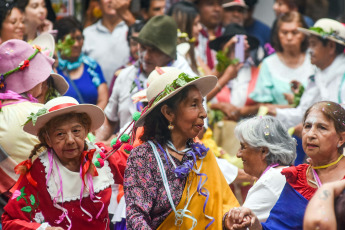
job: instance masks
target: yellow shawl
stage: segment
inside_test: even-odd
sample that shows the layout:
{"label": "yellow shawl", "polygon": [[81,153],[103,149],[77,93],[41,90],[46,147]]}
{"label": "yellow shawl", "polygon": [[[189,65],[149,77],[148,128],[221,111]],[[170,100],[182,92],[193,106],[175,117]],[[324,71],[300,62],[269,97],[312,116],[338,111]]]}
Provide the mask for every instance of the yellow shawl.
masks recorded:
{"label": "yellow shawl", "polygon": [[[191,180],[190,195],[196,192],[191,200],[187,209],[189,210],[197,221],[197,226],[193,229],[204,229],[212,221],[204,216],[206,215],[213,217],[215,219],[214,223],[207,228],[217,230],[222,229],[222,221],[224,214],[234,207],[238,207],[239,203],[232,192],[217,164],[214,154],[210,150],[203,160],[202,167],[200,173],[203,173],[207,175],[208,179],[204,186],[209,192],[209,198],[205,210],[205,214],[203,214],[203,208],[206,198],[196,191],[198,186],[199,178],[194,171],[191,171],[188,177],[180,202],[176,208],[176,210],[183,209],[187,200],[188,181]],[[157,229],[165,230],[168,229],[191,229],[193,221],[191,219],[184,217],[181,227],[175,226],[175,214],[173,210],[164,221]],[[197,159],[197,166],[200,167],[201,160]]]}

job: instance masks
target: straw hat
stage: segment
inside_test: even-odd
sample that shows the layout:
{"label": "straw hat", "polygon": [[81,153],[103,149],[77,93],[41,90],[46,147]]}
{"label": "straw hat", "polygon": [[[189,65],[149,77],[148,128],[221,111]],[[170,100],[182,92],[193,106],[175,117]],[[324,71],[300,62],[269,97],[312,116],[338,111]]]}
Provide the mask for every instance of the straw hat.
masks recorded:
{"label": "straw hat", "polygon": [[229,1],[228,1],[222,4],[222,7],[225,8],[229,8],[234,6],[238,6],[246,9],[248,8],[245,2],[243,1],[245,0],[231,0]]}
{"label": "straw hat", "polygon": [[[97,129],[103,124],[105,117],[103,110],[98,107],[98,106],[90,104],[79,104],[77,100],[71,97],[67,96],[62,96],[53,99],[47,102],[42,109],[41,109],[34,115],[30,117],[28,121],[24,126],[24,131],[34,135],[37,135],[40,129],[49,121],[53,118],[60,115],[74,112],[75,113],[84,113],[88,114],[91,120],[91,124],[90,131],[93,131]],[[34,125],[33,123],[33,117],[38,117]]]}
{"label": "straw hat", "polygon": [[326,18],[322,18],[317,21],[314,25],[315,26],[308,28],[310,29],[300,28],[299,26],[298,30],[308,35],[314,35],[327,39],[331,40],[345,46],[345,26],[341,23],[335,20]]}
{"label": "straw hat", "polygon": [[[54,42],[53,36],[45,34],[33,41],[34,46],[31,45],[21,40],[14,39],[6,41],[0,45],[0,74],[1,76],[0,81],[3,77],[6,87],[2,90],[11,90],[19,94],[29,91],[37,85],[43,82],[51,75],[54,81],[54,84],[59,93],[62,95],[67,92],[69,86],[62,76],[58,74],[52,73],[52,66],[55,60],[48,56],[47,56],[40,51],[36,53],[37,49],[41,50],[50,49],[54,50],[54,45],[50,45]],[[11,73],[9,71],[13,70],[18,69]],[[22,70],[17,68],[22,66]],[[43,48],[41,48],[41,43]]]}
{"label": "straw hat", "polygon": [[139,119],[136,121],[135,126],[138,127],[143,126],[145,122],[145,119],[150,112],[157,106],[163,102],[169,99],[178,93],[183,89],[188,86],[193,85],[197,87],[200,91],[203,97],[207,95],[217,84],[217,77],[213,76],[196,77],[192,77],[178,69],[173,67],[164,67],[160,68],[156,68],[150,75],[154,80],[150,84],[147,89],[147,100],[150,102],[146,109],[142,113]]}

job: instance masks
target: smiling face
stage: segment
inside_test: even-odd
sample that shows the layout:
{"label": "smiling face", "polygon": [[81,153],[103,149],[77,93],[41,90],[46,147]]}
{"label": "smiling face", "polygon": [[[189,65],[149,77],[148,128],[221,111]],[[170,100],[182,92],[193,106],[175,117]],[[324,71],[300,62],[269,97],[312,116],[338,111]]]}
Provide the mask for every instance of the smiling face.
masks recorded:
{"label": "smiling face", "polygon": [[81,122],[77,116],[74,116],[68,119],[61,120],[55,124],[53,126],[48,132],[49,136],[45,138],[48,146],[52,148],[62,164],[67,165],[69,161],[79,161],[80,155],[84,151],[85,141],[88,132]]}
{"label": "smiling face", "polygon": [[171,136],[178,136],[183,139],[187,141],[189,139],[196,137],[203,128],[204,124],[204,120],[207,116],[206,112],[203,106],[203,98],[200,92],[196,87],[189,88],[189,90],[186,98],[179,103],[177,110],[174,114],[172,121],[174,128],[171,132]]}
{"label": "smiling face", "polygon": [[309,113],[303,125],[302,136],[302,142],[303,148],[306,154],[315,162],[320,162],[324,164],[328,162],[332,162],[339,156],[338,149],[338,145],[341,146],[344,142],[341,137],[336,131],[333,121],[329,119],[317,108],[313,108]]}
{"label": "smiling face", "polygon": [[36,27],[37,27],[43,24],[47,16],[47,9],[44,0],[30,0],[28,4],[25,9],[25,19],[28,24],[32,25]]}
{"label": "smiling face", "polygon": [[22,12],[17,8],[13,8],[10,13],[5,19],[2,24],[0,34],[1,41],[4,42],[11,39],[16,39],[23,40],[24,33],[25,31],[24,20],[24,16]]}
{"label": "smiling face", "polygon": [[266,156],[266,152],[262,150],[264,149],[262,148],[258,148],[252,147],[248,144],[244,142],[239,143],[241,146],[236,155],[237,157],[242,159],[243,163],[243,168],[246,173],[252,176],[259,178],[267,166],[267,163],[265,159]]}

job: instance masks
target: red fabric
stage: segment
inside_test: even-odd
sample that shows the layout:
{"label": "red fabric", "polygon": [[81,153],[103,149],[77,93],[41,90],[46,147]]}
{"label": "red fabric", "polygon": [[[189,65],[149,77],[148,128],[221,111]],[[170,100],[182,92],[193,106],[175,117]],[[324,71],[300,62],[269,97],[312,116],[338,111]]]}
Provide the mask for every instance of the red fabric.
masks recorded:
{"label": "red fabric", "polygon": [[[211,70],[213,69],[215,64],[214,63],[214,55],[213,57],[212,52],[209,46],[209,41],[211,40],[208,40],[206,50],[207,64]],[[220,36],[221,36],[222,32],[222,26],[218,26],[215,33],[216,38]],[[204,37],[209,38],[209,36],[206,30],[205,29],[201,29],[200,32]]]}
{"label": "red fabric", "polygon": [[[249,96],[250,93],[254,91],[258,76],[259,70],[259,68],[255,66],[252,66],[251,69],[251,79],[248,86],[246,103],[244,104],[247,106],[256,104],[256,102],[252,100]],[[218,102],[224,102],[231,103],[231,92],[229,88],[225,86],[222,89],[216,96]]]}
{"label": "red fabric", "polygon": [[25,176],[32,186],[37,187],[37,183],[32,177],[30,171],[31,166],[32,168],[32,163],[30,159],[28,159],[18,164],[14,169],[14,170],[16,174],[20,174],[20,176],[18,180],[15,185],[11,188],[10,192],[13,193],[17,188],[20,183],[24,177]]}
{"label": "red fabric", "polygon": [[[111,169],[114,176],[115,183],[118,184],[123,184],[124,174],[124,173],[126,166],[127,159],[129,155],[125,153],[123,149],[121,148],[111,155],[107,160],[109,162],[109,166]],[[103,148],[108,152],[112,150],[113,149],[109,147],[104,145],[103,143],[95,143],[98,147]]]}
{"label": "red fabric", "polygon": [[[46,223],[47,222],[52,226],[58,226],[67,229],[68,222],[66,218],[59,224],[54,223],[59,217],[62,213],[62,211],[54,207],[51,197],[46,188],[45,168],[39,159],[36,159],[31,169],[31,174],[34,180],[36,180],[38,185],[37,188],[31,185],[25,176],[17,188],[24,190],[26,200],[22,199],[16,200],[19,198],[10,199],[7,206],[4,209],[5,211],[2,217],[2,228],[8,230],[22,230],[37,229],[40,225],[33,220],[37,212],[42,212]],[[99,196],[104,204],[104,208],[98,219],[94,219],[102,205],[101,203],[94,203],[91,201],[89,196],[84,198],[82,202],[83,208],[87,210],[94,217],[91,222],[86,221],[89,217],[82,212],[79,205],[79,199],[74,201],[64,202],[63,207],[68,210],[68,215],[72,222],[72,230],[89,229],[89,230],[100,229],[109,229],[109,219],[107,206],[108,208],[112,191],[110,187],[108,187],[95,195]],[[32,207],[32,212],[30,213],[22,211],[23,208],[28,206]],[[32,194],[35,198],[37,207],[31,203],[30,197]]]}
{"label": "red fabric", "polygon": [[0,187],[0,194],[1,194],[9,190],[15,183],[15,181],[6,173],[0,168],[0,176],[1,180]]}
{"label": "red fabric", "polygon": [[281,173],[285,176],[288,183],[298,192],[304,197],[308,200],[310,200],[317,190],[316,188],[310,187],[307,181],[306,175],[306,171],[309,166],[308,164],[301,164],[297,166],[293,166],[286,168],[284,168]]}

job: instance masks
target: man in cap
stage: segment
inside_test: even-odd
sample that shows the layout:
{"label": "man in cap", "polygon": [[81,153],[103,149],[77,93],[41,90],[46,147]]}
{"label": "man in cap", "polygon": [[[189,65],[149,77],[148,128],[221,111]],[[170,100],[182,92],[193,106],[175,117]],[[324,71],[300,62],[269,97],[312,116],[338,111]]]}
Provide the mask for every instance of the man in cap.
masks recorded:
{"label": "man in cap", "polygon": [[248,8],[244,1],[244,0],[229,0],[222,4],[222,6],[224,11],[223,16],[223,26],[226,26],[232,23],[235,23],[241,25],[239,26],[244,26],[245,19],[247,12],[247,8]]}
{"label": "man in cap", "polygon": [[111,135],[117,130],[132,120],[132,114],[136,111],[140,111],[143,105],[139,102],[134,104],[131,98],[133,94],[147,87],[147,76],[154,70],[156,66],[173,66],[195,77],[195,75],[185,59],[176,52],[177,30],[177,26],[175,22],[170,16],[163,15],[161,16],[156,16],[149,20],[147,24],[143,28],[137,37],[133,37],[139,44],[139,60],[133,65],[122,70],[115,82],[112,93],[109,99],[109,102],[104,111],[106,116],[105,122],[101,128],[96,131],[96,139],[102,141],[108,140]]}
{"label": "man in cap", "polygon": [[295,135],[299,136],[301,129],[301,121],[306,110],[313,104],[319,101],[327,100],[339,103],[345,103],[345,85],[344,81],[345,77],[345,56],[344,52],[345,44],[345,27],[340,22],[330,19],[325,18],[317,21],[314,26],[308,29],[300,28],[298,29],[309,36],[309,46],[311,59],[311,63],[315,65],[318,68],[315,74],[309,78],[308,85],[301,98],[299,105],[295,108],[275,109],[268,106],[268,113],[275,116],[283,122],[288,127],[292,127],[297,126],[295,130]]}

